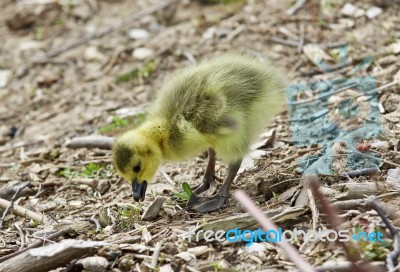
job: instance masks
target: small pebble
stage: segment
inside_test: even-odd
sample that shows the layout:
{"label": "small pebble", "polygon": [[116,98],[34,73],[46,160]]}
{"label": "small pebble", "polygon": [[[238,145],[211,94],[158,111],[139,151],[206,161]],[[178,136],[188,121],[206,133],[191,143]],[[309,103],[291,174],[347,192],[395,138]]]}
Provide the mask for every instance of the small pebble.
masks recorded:
{"label": "small pebble", "polygon": [[149,32],[143,29],[131,29],[128,34],[129,38],[133,39],[134,40],[143,40],[148,39],[150,35]]}
{"label": "small pebble", "polygon": [[34,41],[27,41],[25,42],[20,44],[19,46],[19,50],[22,51],[33,50],[37,50],[43,48],[44,46],[42,42]]}
{"label": "small pebble", "polygon": [[109,180],[101,180],[98,182],[97,189],[100,193],[101,194],[103,194],[109,190],[111,186]]}
{"label": "small pebble", "polygon": [[103,257],[97,256],[93,256],[91,257],[87,257],[78,261],[78,263],[82,265],[84,268],[83,272],[84,271],[89,272],[101,272],[106,271],[107,268],[109,264],[107,260]]}
{"label": "small pebble", "polygon": [[264,252],[266,249],[266,247],[260,243],[253,243],[249,246],[247,246],[245,247],[245,251],[246,253],[259,252]]}
{"label": "small pebble", "polygon": [[152,56],[153,56],[153,50],[152,50],[148,48],[136,48],[133,52],[133,57],[138,60],[143,60]]}
{"label": "small pebble", "polygon": [[0,88],[2,88],[6,87],[10,80],[12,76],[12,72],[9,70],[0,70]]}
{"label": "small pebble", "polygon": [[370,19],[372,19],[376,17],[382,13],[384,11],[380,8],[375,6],[371,7],[366,11],[366,16]]}
{"label": "small pebble", "polygon": [[91,46],[87,48],[86,48],[84,52],[84,59],[87,61],[95,61],[93,60],[101,61],[105,59],[104,53],[103,55],[101,52],[96,48],[98,47]]}
{"label": "small pebble", "polygon": [[354,15],[359,8],[356,6],[350,3],[346,3],[342,8],[341,10],[341,14],[347,16],[351,17],[354,16]]}

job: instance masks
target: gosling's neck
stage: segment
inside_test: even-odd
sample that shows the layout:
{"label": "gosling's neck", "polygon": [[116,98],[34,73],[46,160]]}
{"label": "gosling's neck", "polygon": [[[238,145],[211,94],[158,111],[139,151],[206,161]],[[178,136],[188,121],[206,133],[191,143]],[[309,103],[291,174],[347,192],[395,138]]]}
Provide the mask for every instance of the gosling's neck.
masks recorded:
{"label": "gosling's neck", "polygon": [[185,160],[203,151],[207,150],[208,147],[212,146],[210,138],[206,135],[199,133],[191,124],[184,121],[178,122],[170,122],[169,121],[160,117],[156,117],[149,120],[142,124],[137,130],[139,134],[145,137],[149,143],[150,140],[153,146],[158,146],[163,162],[174,161],[180,161]]}
{"label": "gosling's neck", "polygon": [[146,137],[147,140],[152,142],[153,145],[157,146],[160,150],[163,160],[168,160],[169,154],[168,145],[169,133],[167,124],[166,120],[162,119],[152,119],[143,123],[137,130],[142,136]]}

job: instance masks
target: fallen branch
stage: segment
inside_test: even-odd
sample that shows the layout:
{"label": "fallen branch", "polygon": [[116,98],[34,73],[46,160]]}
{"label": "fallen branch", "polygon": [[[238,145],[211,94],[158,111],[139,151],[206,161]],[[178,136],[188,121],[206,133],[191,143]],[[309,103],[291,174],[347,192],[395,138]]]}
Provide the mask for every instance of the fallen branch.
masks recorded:
{"label": "fallen branch", "polygon": [[[13,214],[23,217],[27,217],[28,218],[36,221],[40,223],[45,224],[46,222],[46,218],[44,215],[30,210],[18,205],[13,205],[12,209],[11,209]],[[0,198],[0,209],[7,209],[11,204],[11,202],[7,200]]]}
{"label": "fallen branch", "polygon": [[64,240],[58,243],[39,248],[31,249],[0,264],[0,272],[18,271],[21,272],[36,272],[49,271],[56,268],[67,265],[71,261],[85,254],[92,253],[95,247],[109,245],[105,242],[87,241],[67,239],[69,240]]}
{"label": "fallen branch", "polygon": [[385,191],[386,190],[385,186],[381,183],[371,182],[358,183],[352,182],[348,182],[350,183],[344,183],[336,184],[332,185],[332,189],[338,190],[338,194],[334,196],[337,200],[360,199],[362,199],[366,197],[364,196],[376,195]]}
{"label": "fallen branch", "polygon": [[[42,246],[44,243],[43,241],[39,241],[27,247],[26,248],[7,255],[5,256],[0,257],[0,263],[19,255],[28,250]],[[71,231],[69,228],[68,230],[64,230],[60,231],[48,236],[49,237],[45,237],[46,240],[51,240],[64,235],[65,234]]]}
{"label": "fallen branch", "polygon": [[77,137],[70,140],[65,143],[66,147],[71,148],[94,148],[105,149],[109,150],[112,149],[113,141],[114,143],[114,138],[112,137],[102,136],[98,135],[95,135],[91,136]]}
{"label": "fallen branch", "polygon": [[37,57],[32,60],[32,63],[37,64],[45,63],[49,61],[49,59],[53,58],[62,54],[70,50],[80,46],[94,39],[100,38],[117,30],[127,27],[136,21],[146,16],[161,10],[177,2],[177,0],[170,0],[162,3],[136,13],[126,19],[119,22],[104,29],[94,33],[86,36],[73,43],[51,51],[47,53],[44,57]]}
{"label": "fallen branch", "polygon": [[[261,209],[257,207],[254,203],[242,190],[237,190],[234,192],[234,196],[243,206],[258,223],[263,227],[264,231],[273,230],[278,232],[278,228],[273,221],[272,221],[265,215]],[[315,271],[311,264],[310,264],[303,259],[295,248],[285,240],[283,240],[279,243],[276,244],[285,252],[287,257],[298,267],[300,271]]]}

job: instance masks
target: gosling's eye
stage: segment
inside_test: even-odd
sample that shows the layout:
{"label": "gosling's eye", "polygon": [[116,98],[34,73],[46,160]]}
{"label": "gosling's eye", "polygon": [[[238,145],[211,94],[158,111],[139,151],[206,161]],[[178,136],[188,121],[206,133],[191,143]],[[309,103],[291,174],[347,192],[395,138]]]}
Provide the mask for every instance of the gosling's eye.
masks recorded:
{"label": "gosling's eye", "polygon": [[138,164],[133,167],[133,171],[136,173],[137,173],[141,170],[141,166],[139,162]]}

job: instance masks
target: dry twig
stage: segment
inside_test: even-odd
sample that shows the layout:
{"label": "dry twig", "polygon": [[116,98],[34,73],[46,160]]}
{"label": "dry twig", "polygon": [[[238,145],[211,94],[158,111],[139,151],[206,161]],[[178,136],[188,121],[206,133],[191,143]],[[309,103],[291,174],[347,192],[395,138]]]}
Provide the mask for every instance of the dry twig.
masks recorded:
{"label": "dry twig", "polygon": [[154,252],[152,256],[151,266],[154,268],[158,267],[157,266],[158,260],[160,255],[161,249],[161,243],[159,242],[157,242],[155,246]]}
{"label": "dry twig", "polygon": [[[328,222],[332,229],[333,229],[337,232],[339,232],[342,222],[335,209],[329,202],[325,196],[321,193],[319,189],[320,187],[319,180],[317,175],[308,175],[306,178],[314,196],[318,201],[320,210],[325,213]],[[350,244],[346,244],[338,240],[337,242],[343,249],[345,253],[346,257],[351,263],[353,271],[363,272],[368,271],[373,271],[373,268],[367,263],[363,262],[360,258],[359,252]]]}
{"label": "dry twig", "polygon": [[298,53],[301,53],[303,49],[304,41],[305,30],[305,26],[302,22],[302,24],[300,24],[300,38],[297,50]]}
{"label": "dry twig", "polygon": [[20,251],[24,248],[25,244],[25,236],[20,226],[16,223],[14,225],[18,231],[18,232],[20,236],[21,244],[19,250]]}
{"label": "dry twig", "polygon": [[297,0],[295,4],[290,8],[286,11],[286,14],[290,16],[295,14],[307,1],[308,0]]}
{"label": "dry twig", "polygon": [[345,172],[340,175],[340,176],[342,179],[358,177],[363,176],[371,176],[375,174],[381,170],[377,167],[372,167],[374,168],[367,168],[351,171]]}
{"label": "dry twig", "polygon": [[[257,207],[254,203],[242,190],[237,190],[234,192],[234,196],[243,206],[258,223],[262,226],[265,231],[269,230],[273,230],[278,231],[277,225],[267,218],[261,209]],[[286,241],[283,241],[278,244],[281,248],[286,254],[289,259],[292,260],[295,265],[302,271],[315,271],[315,269],[307,262],[302,258],[294,247]]]}
{"label": "dry twig", "polygon": [[391,235],[392,235],[394,241],[393,244],[393,251],[392,251],[387,255],[386,262],[387,269],[391,272],[397,270],[396,268],[395,270],[395,265],[397,265],[397,260],[400,255],[400,236],[397,230],[391,223],[385,214],[385,213],[378,202],[379,200],[374,196],[370,196],[366,201],[371,207],[371,208],[375,210],[381,218],[384,223],[389,230]]}
{"label": "dry twig", "polygon": [[3,223],[6,216],[9,210],[13,208],[14,203],[21,191],[29,185],[29,183],[26,183],[26,184],[18,188],[14,194],[10,201],[10,203],[4,211],[1,219],[0,220],[0,229],[2,229]]}
{"label": "dry twig", "polygon": [[95,224],[96,228],[96,233],[99,233],[100,232],[102,228],[100,223],[99,222],[95,217],[96,216],[92,216],[89,220],[91,222]]}
{"label": "dry twig", "polygon": [[161,170],[160,171],[160,172],[163,176],[167,182],[173,186],[176,186],[176,184],[172,179],[165,171]]}

